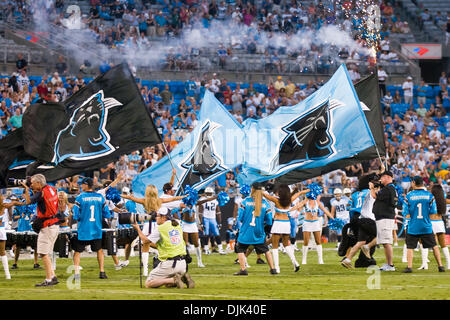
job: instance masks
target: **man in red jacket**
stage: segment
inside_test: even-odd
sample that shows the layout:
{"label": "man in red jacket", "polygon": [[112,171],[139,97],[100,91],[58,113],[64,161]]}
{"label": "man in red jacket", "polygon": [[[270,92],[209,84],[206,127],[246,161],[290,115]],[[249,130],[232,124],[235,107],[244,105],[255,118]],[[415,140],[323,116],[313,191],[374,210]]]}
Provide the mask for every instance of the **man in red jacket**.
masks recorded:
{"label": "man in red jacket", "polygon": [[37,252],[41,256],[46,273],[46,279],[41,283],[36,285],[36,287],[45,287],[52,286],[59,283],[52,267],[50,255],[53,251],[54,244],[58,236],[59,230],[59,220],[56,216],[58,208],[58,197],[56,189],[49,185],[47,185],[45,176],[41,174],[36,174],[31,177],[31,188],[33,192],[33,197],[30,199],[28,187],[24,183],[25,189],[25,196],[27,205],[30,204],[37,203],[37,219],[44,219],[42,229],[39,231],[37,243]]}

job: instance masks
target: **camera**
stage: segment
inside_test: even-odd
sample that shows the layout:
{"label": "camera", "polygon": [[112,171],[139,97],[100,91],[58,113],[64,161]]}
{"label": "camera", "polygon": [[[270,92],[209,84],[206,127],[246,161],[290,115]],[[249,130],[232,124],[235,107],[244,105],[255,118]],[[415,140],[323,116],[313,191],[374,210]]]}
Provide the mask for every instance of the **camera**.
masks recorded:
{"label": "camera", "polygon": [[29,187],[31,187],[31,177],[27,177],[26,179],[22,179],[8,178],[8,185],[14,186],[17,187],[23,187],[22,184],[23,183],[24,183]]}
{"label": "camera", "polygon": [[156,220],[156,212],[152,212],[149,214],[139,214],[135,213],[123,212],[124,213],[119,213],[119,224],[131,224],[140,223],[148,221]]}
{"label": "camera", "polygon": [[378,175],[374,174],[373,175],[369,177],[369,182],[373,183],[374,187],[377,188],[382,188],[383,186],[380,182],[380,177]]}

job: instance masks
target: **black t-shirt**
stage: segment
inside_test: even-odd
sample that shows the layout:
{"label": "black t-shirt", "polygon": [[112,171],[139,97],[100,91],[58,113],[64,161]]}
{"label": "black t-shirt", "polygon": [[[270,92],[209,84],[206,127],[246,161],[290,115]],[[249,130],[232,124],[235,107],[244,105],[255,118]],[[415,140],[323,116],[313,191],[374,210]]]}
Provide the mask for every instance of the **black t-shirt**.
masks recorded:
{"label": "black t-shirt", "polygon": [[395,207],[398,201],[398,198],[396,190],[393,184],[391,183],[382,188],[377,194],[377,197],[374,203],[373,208],[373,212],[375,216],[376,220],[387,219],[395,219]]}
{"label": "black t-shirt", "polygon": [[59,62],[57,63],[56,63],[55,67],[58,73],[60,74],[64,74],[67,69],[67,64],[64,62]]}
{"label": "black t-shirt", "polygon": [[20,59],[16,61],[16,65],[17,69],[20,69],[18,70],[25,68],[28,64],[26,60],[24,59]]}

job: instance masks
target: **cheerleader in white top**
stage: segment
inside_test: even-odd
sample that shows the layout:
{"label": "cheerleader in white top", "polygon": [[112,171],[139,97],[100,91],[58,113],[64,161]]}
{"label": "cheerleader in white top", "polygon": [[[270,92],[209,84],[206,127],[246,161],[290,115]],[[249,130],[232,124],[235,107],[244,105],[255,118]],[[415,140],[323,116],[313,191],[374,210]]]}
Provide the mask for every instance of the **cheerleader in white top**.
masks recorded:
{"label": "cheerleader in white top", "polygon": [[319,216],[319,209],[323,211],[330,219],[334,219],[331,214],[314,194],[309,193],[306,195],[306,199],[298,203],[295,209],[300,211],[301,215],[304,215],[303,226],[303,236],[304,242],[302,250],[303,256],[302,260],[302,264],[307,264],[307,259],[308,247],[311,234],[312,233],[314,237],[315,241],[317,245],[318,261],[319,264],[324,264],[323,259],[323,255],[321,242],[322,220]]}
{"label": "cheerleader in white top", "polygon": [[293,195],[291,193],[289,186],[286,184],[281,184],[277,189],[276,193],[277,197],[269,195],[268,193],[263,193],[264,197],[275,204],[275,210],[274,221],[271,229],[272,239],[272,254],[275,268],[278,274],[280,273],[279,262],[279,253],[278,249],[280,240],[281,239],[286,251],[294,266],[294,270],[296,273],[299,269],[299,263],[296,261],[294,253],[294,246],[290,244],[291,225],[289,213],[292,203],[301,195],[306,194],[309,190],[300,191]]}

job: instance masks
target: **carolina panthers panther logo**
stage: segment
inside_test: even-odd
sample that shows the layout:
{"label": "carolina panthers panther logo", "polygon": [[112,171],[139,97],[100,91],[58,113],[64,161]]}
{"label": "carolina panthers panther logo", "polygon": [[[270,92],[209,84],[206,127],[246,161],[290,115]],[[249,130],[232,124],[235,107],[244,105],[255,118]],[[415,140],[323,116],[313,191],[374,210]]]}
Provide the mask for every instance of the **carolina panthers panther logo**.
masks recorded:
{"label": "carolina panthers panther logo", "polygon": [[[207,121],[202,128],[195,150],[193,152],[181,166],[187,170],[181,179],[180,186],[185,187],[183,186],[189,185],[193,188],[206,180],[211,180],[228,170],[220,164],[223,162],[215,155],[213,145],[210,139],[210,134],[214,129],[214,125]],[[181,193],[181,188],[178,188],[178,193]]]}
{"label": "carolina panthers panther logo", "polygon": [[276,171],[276,167],[281,166],[283,167],[292,164],[304,161],[322,159],[330,156],[334,153],[333,145],[334,141],[333,137],[330,133],[330,109],[340,106],[343,106],[342,102],[335,100],[327,100],[308,112],[295,119],[281,129],[288,134],[280,144],[278,158],[275,158],[272,165],[272,169]]}
{"label": "carolina panthers panther logo", "polygon": [[110,136],[106,129],[109,108],[123,105],[114,98],[105,98],[102,90],[101,90],[89,98],[79,107],[74,111],[67,127],[60,131],[57,137],[54,150],[55,154],[52,162],[57,164],[69,158],[73,160],[86,160],[101,157],[113,152],[117,149],[110,144]]}

